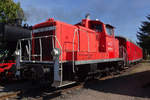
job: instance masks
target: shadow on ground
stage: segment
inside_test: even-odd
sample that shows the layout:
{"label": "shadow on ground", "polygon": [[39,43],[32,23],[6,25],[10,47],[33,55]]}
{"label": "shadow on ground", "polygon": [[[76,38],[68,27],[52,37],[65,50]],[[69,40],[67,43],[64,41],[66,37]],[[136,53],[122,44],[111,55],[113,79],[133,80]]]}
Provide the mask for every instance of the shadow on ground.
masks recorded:
{"label": "shadow on ground", "polygon": [[144,71],[146,72],[142,72],[134,74],[123,76],[116,77],[111,79],[103,80],[96,80],[89,82],[87,82],[84,86],[84,88],[95,90],[100,92],[116,94],[132,96],[137,97],[145,97],[150,98],[150,71]]}
{"label": "shadow on ground", "polygon": [[[121,76],[112,78],[113,79],[101,80],[94,80],[86,82],[84,86],[85,89],[92,89],[92,90],[101,92],[108,93],[124,95],[132,96],[137,97],[141,97],[146,98],[144,97],[150,98],[150,71],[145,71],[143,72],[142,72],[134,74]],[[5,92],[10,92],[20,90],[24,90],[18,96],[18,100],[22,99],[23,98],[37,98],[42,97],[43,100],[45,100],[53,98],[61,95],[61,93],[56,93],[52,94],[50,93],[54,90],[50,87],[49,88],[49,84],[45,85],[41,85],[37,84],[34,85],[30,82],[19,82],[17,83],[7,84],[3,85],[3,88],[0,88],[0,93]]]}
{"label": "shadow on ground", "polygon": [[16,81],[18,82],[4,83],[0,83],[0,97],[1,95],[1,94],[5,93],[9,92],[7,93],[11,92],[22,91],[17,95],[19,96],[15,99],[21,100],[19,99],[26,98],[38,98],[42,97],[43,100],[50,99],[58,96],[62,94],[60,92],[54,93],[52,95],[52,91],[53,91],[56,89],[49,86],[51,85],[47,84],[38,84],[38,82],[33,84],[31,81]]}

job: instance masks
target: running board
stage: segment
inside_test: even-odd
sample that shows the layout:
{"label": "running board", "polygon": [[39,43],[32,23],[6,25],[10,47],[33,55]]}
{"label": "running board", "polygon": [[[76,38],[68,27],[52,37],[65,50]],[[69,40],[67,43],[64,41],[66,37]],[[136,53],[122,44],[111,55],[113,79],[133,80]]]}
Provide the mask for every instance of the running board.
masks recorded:
{"label": "running board", "polygon": [[91,60],[87,60],[75,61],[75,65],[89,64],[100,63],[110,62],[123,61],[123,58],[115,58],[113,59],[103,59]]}
{"label": "running board", "polygon": [[74,84],[77,82],[75,81],[71,82],[68,83],[64,84],[63,84],[57,87],[59,88],[63,87]]}
{"label": "running board", "polygon": [[57,81],[56,83],[56,81],[51,85],[55,87],[55,88],[59,88],[71,85],[76,83],[76,81],[68,81],[70,82],[66,81],[62,81],[64,82],[58,81],[60,82]]}

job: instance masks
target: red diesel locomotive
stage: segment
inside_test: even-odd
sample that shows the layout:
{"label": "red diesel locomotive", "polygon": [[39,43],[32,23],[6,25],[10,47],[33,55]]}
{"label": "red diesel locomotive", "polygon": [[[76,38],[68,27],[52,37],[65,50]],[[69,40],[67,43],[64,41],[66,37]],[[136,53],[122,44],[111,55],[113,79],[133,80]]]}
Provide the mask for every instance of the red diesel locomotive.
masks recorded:
{"label": "red diesel locomotive", "polygon": [[[97,73],[109,72],[118,70],[125,65],[135,61],[140,61],[142,58],[142,49],[127,39],[123,37],[115,37],[114,32],[114,27],[108,24],[104,24],[104,23],[98,20],[91,20],[87,17],[80,22],[74,25],[69,24],[59,21],[55,20],[51,18],[44,22],[33,26],[32,37],[19,40],[18,44],[17,53],[19,59],[18,60],[20,68],[19,68],[22,75],[26,75],[31,78],[45,79],[51,82],[55,86],[62,86],[70,84],[78,80],[82,80],[91,75],[97,75]],[[22,44],[27,45],[22,47]]]}

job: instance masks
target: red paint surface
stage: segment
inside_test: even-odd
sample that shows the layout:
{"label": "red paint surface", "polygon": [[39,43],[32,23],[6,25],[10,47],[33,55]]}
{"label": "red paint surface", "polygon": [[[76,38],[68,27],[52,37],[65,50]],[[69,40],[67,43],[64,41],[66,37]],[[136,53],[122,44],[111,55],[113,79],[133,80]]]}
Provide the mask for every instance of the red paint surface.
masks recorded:
{"label": "red paint surface", "polygon": [[[63,22],[51,20],[49,20],[43,23],[35,25],[33,28],[34,29],[51,26],[56,26],[56,30],[54,31],[50,31],[32,34],[33,37],[43,36],[50,35],[56,35],[56,36],[62,47],[62,60],[65,61],[71,61],[73,60],[72,56],[73,48],[73,36],[74,38],[74,49],[75,57],[74,55],[75,61],[86,60],[93,60],[108,59],[119,58],[119,42],[114,36],[114,32],[111,36],[107,34],[105,24],[99,21],[83,19],[80,25],[79,24],[73,25],[67,24]],[[43,55],[42,59],[46,61],[50,61],[52,60],[50,56],[50,48],[52,48],[52,45],[47,42],[51,42],[51,39],[47,39],[45,43],[43,43],[41,44],[45,46],[44,48],[49,50],[44,52],[43,50]],[[101,24],[102,26],[102,32],[98,32],[95,30],[90,28],[91,22],[90,24],[90,20],[93,24]],[[36,47],[37,49],[37,43],[36,45],[35,40],[33,40],[32,43],[33,44],[32,49],[32,55],[37,54],[39,50],[35,49]],[[57,41],[53,41],[56,43],[55,48],[59,48],[61,51],[61,49]],[[39,57],[34,57],[34,60],[39,60]],[[79,30],[74,34],[75,30],[75,29]],[[78,31],[78,36],[77,34]],[[61,61],[61,56],[60,59]]]}
{"label": "red paint surface", "polygon": [[13,65],[16,63],[0,63],[0,73],[1,73],[7,70],[8,71],[12,66]]}
{"label": "red paint surface", "polygon": [[136,60],[144,58],[143,57],[143,53],[142,49],[133,43],[129,41],[127,41],[127,47],[128,57],[129,61],[133,61]]}
{"label": "red paint surface", "polygon": [[123,37],[118,37],[120,38],[116,38],[119,40],[119,44],[120,46],[124,46],[126,48],[127,52],[128,61],[130,62],[134,62],[136,60],[142,59],[143,57],[143,52],[142,48],[141,48],[135,44],[136,43],[130,42],[132,41],[128,39]]}

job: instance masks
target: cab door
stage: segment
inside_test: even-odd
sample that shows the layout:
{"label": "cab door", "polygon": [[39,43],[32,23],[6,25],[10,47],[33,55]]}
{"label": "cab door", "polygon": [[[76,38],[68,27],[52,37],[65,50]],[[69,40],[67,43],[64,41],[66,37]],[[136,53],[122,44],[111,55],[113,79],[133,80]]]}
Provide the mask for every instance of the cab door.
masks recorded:
{"label": "cab door", "polygon": [[106,43],[107,47],[108,57],[110,58],[114,58],[115,56],[115,43],[116,45],[115,41],[114,32],[114,27],[110,25],[106,24],[105,27],[106,25],[106,39],[107,43],[106,41],[107,45]]}
{"label": "cab door", "polygon": [[[91,21],[90,24],[90,29],[94,30],[95,33],[91,34],[93,35],[90,43],[92,43],[90,44],[94,46],[95,47],[91,47],[92,51],[105,52],[106,52],[106,37],[104,31],[104,24],[99,21]],[[93,42],[95,39],[95,43],[93,44],[92,40],[93,38]]]}

